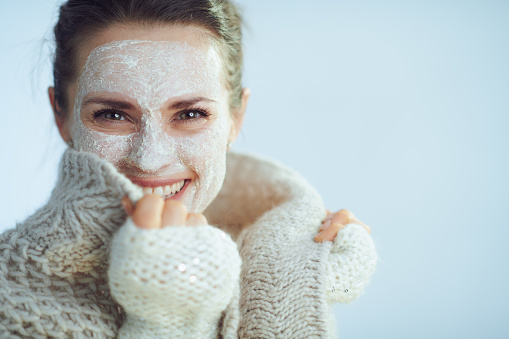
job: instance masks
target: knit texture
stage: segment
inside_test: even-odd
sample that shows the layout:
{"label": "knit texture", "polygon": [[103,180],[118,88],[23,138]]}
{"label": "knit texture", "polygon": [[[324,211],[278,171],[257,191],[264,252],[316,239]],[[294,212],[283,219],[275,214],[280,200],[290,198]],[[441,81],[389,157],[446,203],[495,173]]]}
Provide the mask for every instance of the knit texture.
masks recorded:
{"label": "knit texture", "polygon": [[371,238],[361,226],[353,224],[340,231],[334,242],[318,243],[312,241],[326,212],[321,200],[314,190],[296,173],[270,161],[246,155],[229,154],[226,180],[222,190],[206,212],[210,225],[217,225],[237,242],[242,265],[235,245],[229,236],[212,226],[188,227],[177,226],[154,230],[139,230],[127,219],[119,200],[125,195],[137,202],[142,192],[110,164],[94,155],[68,150],[62,160],[58,182],[47,204],[24,222],[0,235],[0,338],[108,338],[119,337],[268,338],[327,338],[333,335],[330,302],[349,302],[362,292],[375,268],[376,254]]}
{"label": "knit texture", "polygon": [[344,229],[339,232],[333,244],[327,265],[326,296],[327,303],[335,303],[337,302],[348,303],[352,301],[363,292],[369,281],[371,276],[375,269],[377,259],[375,247],[368,232],[360,225],[356,224],[348,224]]}
{"label": "knit texture", "polygon": [[339,232],[334,242],[317,243],[313,240],[326,213],[321,199],[313,188],[295,172],[275,162],[247,155],[231,154],[228,159],[227,175],[221,192],[206,212],[208,220],[234,235],[237,240],[242,258],[239,338],[329,338],[334,336],[334,326],[329,302],[349,302],[360,294],[374,272],[376,261],[376,252],[370,236],[360,225],[352,224]]}
{"label": "knit texture", "polygon": [[239,282],[240,262],[236,244],[223,231],[207,225],[194,227],[174,226],[156,230],[147,230],[136,227],[129,218],[126,225],[121,228],[114,238],[111,251],[111,259],[109,271],[111,294],[124,308],[127,314],[127,319],[120,330],[120,337],[133,338],[155,337],[160,338],[216,338],[218,327],[222,312],[233,297]]}
{"label": "knit texture", "polygon": [[[120,202],[126,194],[135,202],[142,196],[141,191],[111,165],[94,155],[68,150],[63,157],[58,181],[48,203],[23,223],[1,235],[0,240],[0,338],[113,338],[120,337],[143,338],[218,338],[235,338],[238,324],[238,284],[240,261],[236,245],[224,232],[210,226],[188,227],[179,226],[150,231],[136,228],[126,217]],[[226,318],[224,310],[233,308]]]}
{"label": "knit texture", "polygon": [[3,233],[0,237],[0,338],[44,338],[48,337],[63,338],[115,338],[124,317],[123,312],[112,299],[106,277],[108,265],[108,251],[112,235],[126,220],[119,200],[127,194],[135,201],[142,195],[129,180],[119,175],[112,165],[94,156],[67,150],[61,163],[58,182],[47,204],[17,227]]}

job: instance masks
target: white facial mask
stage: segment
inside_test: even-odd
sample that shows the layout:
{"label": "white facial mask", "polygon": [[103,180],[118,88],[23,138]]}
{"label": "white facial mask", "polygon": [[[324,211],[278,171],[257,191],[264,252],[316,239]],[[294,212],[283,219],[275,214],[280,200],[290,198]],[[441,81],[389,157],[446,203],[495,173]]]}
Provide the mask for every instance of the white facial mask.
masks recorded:
{"label": "white facial mask", "polygon": [[[130,168],[137,169],[125,174],[131,177],[177,177],[179,173],[190,170],[196,174],[184,193],[183,202],[189,211],[202,212],[210,203],[220,190],[225,176],[227,143],[232,123],[220,80],[222,75],[221,61],[215,49],[211,47],[206,51],[195,48],[185,43],[173,41],[146,41],[129,40],[111,42],[96,48],[90,54],[79,79],[74,108],[74,119],[72,129],[73,145],[79,150],[94,153],[111,162],[118,168],[128,163]],[[142,112],[141,129],[135,133],[127,135],[112,135],[93,130],[85,126],[81,118],[81,104],[91,96],[114,97],[119,95],[136,101]],[[207,97],[219,103],[218,115],[206,127],[190,133],[183,133],[167,128],[167,122],[162,120],[161,109],[170,99],[186,95]]]}

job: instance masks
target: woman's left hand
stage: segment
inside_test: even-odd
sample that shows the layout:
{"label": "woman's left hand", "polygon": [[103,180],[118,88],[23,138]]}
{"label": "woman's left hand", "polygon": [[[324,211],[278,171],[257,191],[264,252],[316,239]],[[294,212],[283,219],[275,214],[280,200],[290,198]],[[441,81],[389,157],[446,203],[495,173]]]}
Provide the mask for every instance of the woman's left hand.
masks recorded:
{"label": "woman's left hand", "polygon": [[333,213],[327,210],[327,217],[322,221],[322,225],[320,228],[320,232],[316,235],[314,239],[316,242],[333,241],[340,230],[344,228],[347,224],[354,223],[358,224],[363,226],[369,234],[371,234],[371,230],[369,226],[366,225],[359,220],[349,211],[344,209],[343,209],[335,213]]}

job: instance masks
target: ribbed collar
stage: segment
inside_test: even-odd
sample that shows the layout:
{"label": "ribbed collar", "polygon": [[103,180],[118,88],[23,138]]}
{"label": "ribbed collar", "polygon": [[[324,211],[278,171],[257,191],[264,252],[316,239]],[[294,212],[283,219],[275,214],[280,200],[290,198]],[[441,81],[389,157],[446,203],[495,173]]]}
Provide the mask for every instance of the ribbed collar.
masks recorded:
{"label": "ribbed collar", "polygon": [[27,240],[28,253],[38,264],[43,272],[74,280],[75,273],[100,276],[107,267],[109,243],[115,231],[125,222],[126,216],[121,204],[122,197],[127,195],[135,202],[142,196],[142,191],[123,175],[118,172],[113,165],[93,154],[67,149],[63,155],[59,169],[58,181],[47,203],[34,214],[16,228],[19,237]]}

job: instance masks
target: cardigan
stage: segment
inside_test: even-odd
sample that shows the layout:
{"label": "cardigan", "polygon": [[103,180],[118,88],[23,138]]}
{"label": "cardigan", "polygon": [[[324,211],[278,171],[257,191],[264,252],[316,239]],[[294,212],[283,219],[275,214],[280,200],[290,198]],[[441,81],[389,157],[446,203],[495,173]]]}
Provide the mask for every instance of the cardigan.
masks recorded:
{"label": "cardigan", "polygon": [[193,227],[174,226],[156,230],[145,230],[135,227],[121,206],[121,198],[127,194],[134,203],[142,196],[141,189],[117,171],[113,165],[93,154],[68,149],[63,155],[57,183],[47,203],[26,220],[0,235],[0,338],[112,338],[116,337],[195,338],[329,338],[335,334],[330,305],[335,302],[350,302],[363,291],[375,269],[377,257],[374,245],[369,235],[360,225],[350,224],[340,231],[333,242],[317,243],[313,240],[325,215],[325,209],[319,195],[298,174],[277,163],[253,156],[230,152],[227,159],[227,174],[221,191],[205,212],[209,225]]}

